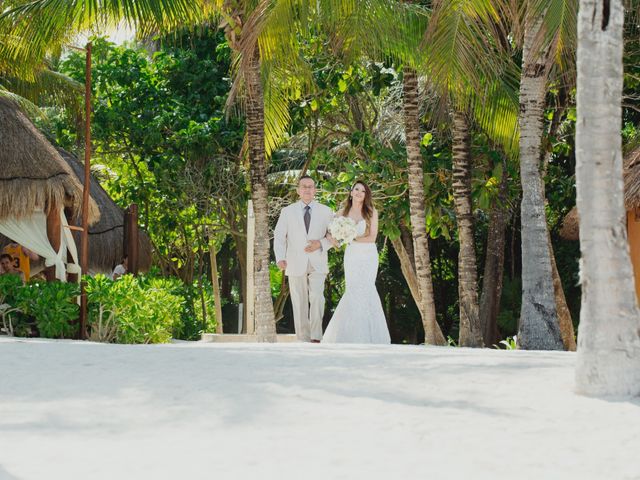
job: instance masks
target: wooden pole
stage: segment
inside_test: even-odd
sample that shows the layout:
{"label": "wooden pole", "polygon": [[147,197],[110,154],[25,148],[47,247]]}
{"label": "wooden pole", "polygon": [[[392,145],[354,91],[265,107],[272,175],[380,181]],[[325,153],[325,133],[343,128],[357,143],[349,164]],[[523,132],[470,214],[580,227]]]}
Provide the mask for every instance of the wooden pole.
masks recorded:
{"label": "wooden pole", "polygon": [[[56,204],[51,204],[49,208],[46,219],[47,237],[54,251],[59,252],[61,245],[61,238],[62,234],[61,232],[62,224],[60,216],[60,205]],[[44,273],[47,281],[56,281],[56,269],[55,265],[45,268]]]}
{"label": "wooden pole", "polygon": [[255,310],[255,299],[254,280],[255,276],[254,261],[255,222],[253,204],[253,200],[248,200],[247,225],[247,258],[246,262],[247,274],[247,288],[246,299],[247,305],[245,306],[246,330],[246,334],[255,334],[255,320],[254,316]]}
{"label": "wooden pole", "polygon": [[[81,249],[81,256],[80,260],[82,272],[85,276],[88,271],[89,248],[88,241],[88,228],[90,181],[91,149],[91,46],[91,41],[86,47],[85,80],[85,144],[84,167],[84,180],[83,191],[82,214]],[[79,339],[86,339],[87,311],[86,283],[83,279],[81,283],[81,299],[80,312]]]}
{"label": "wooden pole", "polygon": [[209,251],[211,267],[211,278],[214,297],[215,304],[216,326],[216,334],[223,334],[223,325],[221,303],[221,295],[219,281],[215,244],[211,232],[209,232]]}
{"label": "wooden pole", "polygon": [[127,237],[126,254],[128,257],[128,273],[135,275],[137,275],[139,271],[139,245],[138,222],[138,208],[137,204],[131,204],[128,209],[127,221]]}

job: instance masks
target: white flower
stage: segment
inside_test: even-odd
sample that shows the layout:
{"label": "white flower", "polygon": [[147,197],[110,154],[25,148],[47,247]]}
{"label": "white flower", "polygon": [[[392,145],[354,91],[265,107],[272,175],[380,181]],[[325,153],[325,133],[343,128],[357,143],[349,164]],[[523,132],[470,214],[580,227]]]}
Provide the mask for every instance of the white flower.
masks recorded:
{"label": "white flower", "polygon": [[329,230],[340,246],[351,243],[357,237],[356,223],[351,218],[343,216],[338,216],[334,218],[329,226]]}

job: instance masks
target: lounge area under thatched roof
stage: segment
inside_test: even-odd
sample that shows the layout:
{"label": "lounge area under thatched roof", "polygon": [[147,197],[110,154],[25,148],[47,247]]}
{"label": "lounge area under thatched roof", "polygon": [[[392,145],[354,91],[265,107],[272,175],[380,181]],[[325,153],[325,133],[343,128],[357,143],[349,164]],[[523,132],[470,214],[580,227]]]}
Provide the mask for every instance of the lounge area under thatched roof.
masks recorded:
{"label": "lounge area under thatched roof", "polygon": [[[637,147],[626,155],[624,159],[623,177],[624,185],[624,204],[627,211],[640,207],[640,147]],[[562,227],[560,230],[560,236],[565,239],[570,240],[579,240],[579,221],[577,207],[574,207],[564,218]]]}
{"label": "lounge area under thatched roof", "polygon": [[[56,150],[13,101],[0,96],[0,220],[9,217],[20,218],[30,215],[36,210],[44,210],[46,214],[53,205],[63,206],[71,211],[74,217],[79,217],[82,206],[82,185]],[[95,202],[91,200],[89,207],[90,224],[99,221],[100,212]]]}
{"label": "lounge area under thatched roof", "polygon": [[[89,228],[89,267],[91,272],[111,272],[114,265],[120,262],[123,254],[124,220],[124,212],[111,198],[92,174],[91,179],[90,194],[97,204],[101,213],[100,220]],[[152,253],[151,242],[147,234],[142,229],[139,233],[138,266],[141,271],[146,271],[151,267]],[[79,180],[84,178],[84,167],[73,154],[59,149],[60,155],[71,168]],[[79,234],[76,233],[76,242],[79,242]]]}

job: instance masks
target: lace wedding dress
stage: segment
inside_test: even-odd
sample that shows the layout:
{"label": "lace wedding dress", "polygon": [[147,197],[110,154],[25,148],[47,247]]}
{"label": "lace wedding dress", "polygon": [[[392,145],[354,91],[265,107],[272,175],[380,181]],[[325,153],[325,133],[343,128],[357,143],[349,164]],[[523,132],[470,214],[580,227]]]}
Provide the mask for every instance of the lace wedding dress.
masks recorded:
{"label": "lace wedding dress", "polygon": [[[390,338],[383,308],[375,284],[378,267],[378,255],[375,243],[367,243],[353,242],[347,246],[344,256],[344,267],[346,287],[343,295],[323,336],[322,343],[328,343],[390,344]],[[358,236],[364,235],[366,228],[366,222],[362,219],[357,225]]]}

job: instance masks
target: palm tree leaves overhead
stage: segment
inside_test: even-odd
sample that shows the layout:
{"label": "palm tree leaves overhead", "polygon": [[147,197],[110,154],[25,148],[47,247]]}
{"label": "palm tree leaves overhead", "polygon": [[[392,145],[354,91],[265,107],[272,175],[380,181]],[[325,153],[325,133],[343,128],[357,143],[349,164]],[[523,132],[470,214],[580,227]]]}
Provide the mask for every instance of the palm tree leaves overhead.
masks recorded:
{"label": "palm tree leaves overhead", "polygon": [[528,10],[524,16],[526,22],[541,18],[543,27],[534,43],[532,54],[551,48],[555,62],[563,69],[574,68],[575,64],[575,52],[577,41],[577,0],[530,0],[524,3]]}
{"label": "palm tree leaves overhead", "polygon": [[517,157],[518,122],[518,69],[501,45],[505,33],[502,27],[504,10],[488,0],[441,0],[436,2],[425,38],[425,61],[423,68],[433,89],[439,94],[436,98],[441,106],[435,110],[446,111],[450,104],[454,109],[472,112],[473,120],[492,140],[501,145],[510,156]]}
{"label": "palm tree leaves overhead", "polygon": [[363,55],[376,60],[388,58],[400,63],[415,65],[422,54],[420,44],[428,23],[429,11],[424,7],[406,2],[378,0],[350,1],[328,0],[319,0],[318,22],[323,30],[329,35],[331,51],[340,56],[346,64],[360,60]]}
{"label": "palm tree leaves overhead", "polygon": [[234,82],[228,104],[242,98],[244,72],[254,52],[259,51],[265,97],[265,140],[268,156],[286,137],[290,120],[288,106],[300,93],[314,90],[312,69],[302,54],[304,41],[321,31],[328,37],[327,46],[347,63],[359,61],[365,57],[378,61],[388,59],[400,64],[411,66],[427,77],[431,89],[437,92],[442,100],[460,109],[472,111],[475,122],[508,151],[514,153],[513,139],[517,137],[517,68],[505,54],[505,45],[517,38],[519,23],[504,22],[508,16],[544,15],[546,41],[555,42],[558,60],[574,46],[575,0],[531,0],[524,2],[513,0],[434,0],[428,8],[412,2],[380,0],[155,0],[34,0],[27,2],[17,0],[0,15],[0,72],[34,82],[46,54],[73,40],[78,31],[115,24],[123,19],[136,27],[137,31],[167,31],[182,25],[196,26],[216,13],[236,54],[233,73]]}
{"label": "palm tree leaves overhead", "polygon": [[507,155],[515,160],[519,154],[518,104],[517,83],[511,79],[511,85],[506,85],[503,76],[491,82],[487,82],[480,91],[470,91],[466,97],[468,101],[467,111],[472,112],[472,119],[487,135],[492,141],[501,146]]}
{"label": "palm tree leaves overhead", "polygon": [[41,99],[45,98],[51,103],[57,105],[65,106],[75,111],[79,111],[82,103],[81,101],[84,90],[84,85],[58,72],[45,68],[36,74],[33,82],[28,82],[16,77],[7,77],[0,79],[0,83],[6,88],[12,92],[35,104],[39,104]]}
{"label": "palm tree leaves overhead", "polygon": [[483,0],[440,0],[435,3],[432,17],[424,40],[426,52],[425,60],[431,82],[446,97],[446,92],[466,90],[467,84],[478,87],[484,79],[498,76],[504,68],[496,59],[497,49],[486,29],[487,20],[492,17],[497,18],[497,12],[490,8],[490,2]]}
{"label": "palm tree leaves overhead", "polygon": [[46,54],[66,43],[70,43],[78,32],[85,31],[98,27],[113,25],[121,19],[125,19],[142,31],[168,31],[182,25],[193,25],[198,19],[202,19],[207,11],[200,2],[187,0],[34,0],[5,10],[0,17],[0,26],[3,32],[12,32],[4,35],[4,42],[0,42],[0,57],[9,62],[26,67],[34,65],[33,59],[43,59]]}

